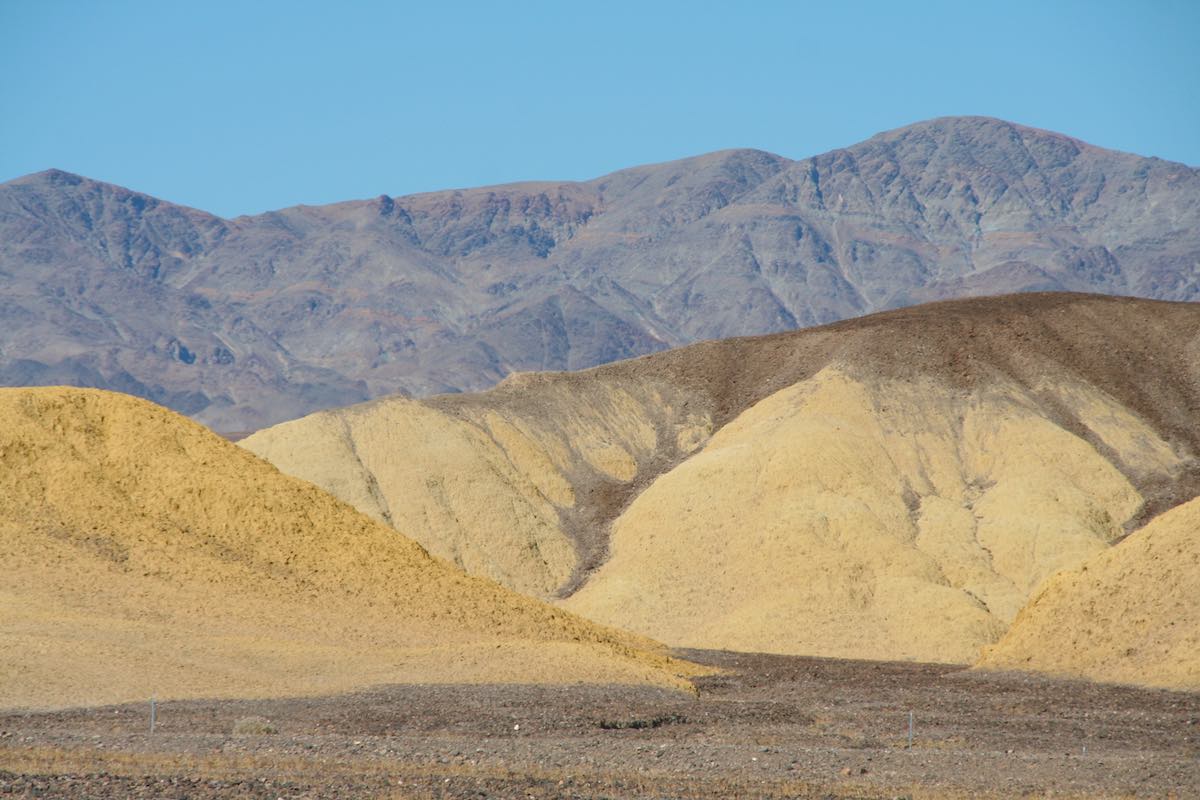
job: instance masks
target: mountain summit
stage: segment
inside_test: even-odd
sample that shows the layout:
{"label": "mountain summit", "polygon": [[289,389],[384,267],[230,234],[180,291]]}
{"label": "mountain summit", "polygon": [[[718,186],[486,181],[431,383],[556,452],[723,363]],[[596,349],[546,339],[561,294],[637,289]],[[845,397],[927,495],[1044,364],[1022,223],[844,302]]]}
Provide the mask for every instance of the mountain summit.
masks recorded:
{"label": "mountain summit", "polygon": [[733,150],[622,171],[583,183],[529,183],[288,209],[229,220],[56,170],[0,184],[0,331],[0,385],[63,383],[121,390],[154,399],[225,431],[256,428],[317,409],[396,392],[424,394],[485,388],[513,371],[577,369],[703,339],[788,330],[934,299],[1035,290],[1071,290],[1185,301],[1200,298],[1200,171],[1184,165],[1096,148],[1071,138],[989,118],[943,118],[884,133],[848,148],[797,161],[754,150]]}

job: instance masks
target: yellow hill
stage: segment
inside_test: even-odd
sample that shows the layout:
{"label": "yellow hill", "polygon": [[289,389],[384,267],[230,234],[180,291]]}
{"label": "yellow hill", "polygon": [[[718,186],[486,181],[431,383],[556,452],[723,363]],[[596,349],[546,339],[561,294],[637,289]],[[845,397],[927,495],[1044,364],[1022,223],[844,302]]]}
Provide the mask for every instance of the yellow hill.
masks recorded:
{"label": "yellow hill", "polygon": [[[612,558],[564,605],[580,614],[681,645],[861,658],[970,662],[1006,628],[1032,591],[1053,571],[1077,564],[1111,544],[1143,499],[1122,473],[1081,438],[1048,421],[1035,399],[1016,387],[996,385],[972,394],[955,392],[936,381],[867,383],[832,367],[762,401],[720,430],[700,453],[656,480],[613,524]],[[1144,445],[1144,468],[1171,469],[1175,457],[1145,424],[1126,414],[1107,421]]]}
{"label": "yellow hill", "polygon": [[0,587],[0,697],[5,707],[84,705],[150,697],[257,696],[338,691],[383,682],[670,682],[691,666],[669,660],[655,643],[595,625],[454,569],[399,534],[304,482],[295,480],[201,426],[144,401],[91,389],[0,389],[0,558],[5,574]]}
{"label": "yellow hill", "polygon": [[592,381],[577,375],[517,375],[486,395],[445,397],[423,402],[396,398],[316,414],[258,432],[238,443],[289,473],[307,479],[372,516],[412,535],[435,555],[527,594],[548,598],[603,560],[605,522],[620,508],[642,472],[664,460],[677,460],[707,438],[712,417],[687,410],[688,393],[663,382],[639,380]]}
{"label": "yellow hill", "polygon": [[1101,681],[1200,691],[1200,498],[1167,512],[1114,547],[1088,560],[1084,565],[1053,577],[1021,613],[1007,634],[994,646],[987,649],[979,663],[983,668],[1032,670]]}
{"label": "yellow hill", "polygon": [[262,457],[416,536],[429,550],[526,593],[560,599],[572,611],[673,644],[837,656],[973,662],[982,646],[996,641],[1041,582],[1058,570],[1077,566],[1152,516],[1200,492],[1200,305],[1047,293],[938,303],[787,334],[710,342],[577,373],[521,376],[489,392],[421,400],[387,400],[319,414],[259,432],[242,443]]}

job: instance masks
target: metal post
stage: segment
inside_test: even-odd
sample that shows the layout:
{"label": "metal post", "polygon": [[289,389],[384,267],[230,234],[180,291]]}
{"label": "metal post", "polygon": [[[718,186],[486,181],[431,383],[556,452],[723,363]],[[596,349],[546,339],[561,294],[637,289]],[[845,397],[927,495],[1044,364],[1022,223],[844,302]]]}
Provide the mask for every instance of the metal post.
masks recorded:
{"label": "metal post", "polygon": [[150,733],[153,734],[155,730],[157,711],[155,698],[151,698],[150,703]]}
{"label": "metal post", "polygon": [[912,711],[909,712],[908,725],[907,749],[911,749],[913,745],[914,715]]}

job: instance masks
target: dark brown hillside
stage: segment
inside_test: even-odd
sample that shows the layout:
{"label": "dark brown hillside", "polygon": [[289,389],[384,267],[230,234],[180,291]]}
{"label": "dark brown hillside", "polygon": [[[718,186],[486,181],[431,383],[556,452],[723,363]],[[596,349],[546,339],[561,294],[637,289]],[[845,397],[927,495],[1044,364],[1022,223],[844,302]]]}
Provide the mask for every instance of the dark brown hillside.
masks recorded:
{"label": "dark brown hillside", "polygon": [[[539,385],[563,385],[581,390],[594,382],[664,384],[689,399],[689,410],[711,414],[715,430],[771,394],[810,377],[835,362],[857,375],[873,379],[937,378],[965,390],[1003,378],[1034,392],[1043,383],[1069,376],[1102,390],[1149,422],[1165,439],[1195,459],[1200,451],[1200,304],[1156,302],[1132,298],[1065,293],[1029,293],[1006,296],[945,301],[869,315],[819,327],[763,336],[710,341],[575,373],[528,375],[484,393],[430,398],[428,403],[449,411],[466,405],[484,405],[524,414],[538,414]],[[1067,410],[1058,408],[1056,422],[1078,429]],[[1183,490],[1170,505],[1200,494],[1200,482],[1194,490]]]}

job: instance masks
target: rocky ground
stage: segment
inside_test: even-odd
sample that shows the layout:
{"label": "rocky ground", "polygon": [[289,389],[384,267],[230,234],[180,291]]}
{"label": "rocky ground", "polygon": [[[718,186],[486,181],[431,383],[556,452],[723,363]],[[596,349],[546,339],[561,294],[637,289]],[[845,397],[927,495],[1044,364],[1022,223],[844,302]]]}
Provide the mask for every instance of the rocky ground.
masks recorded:
{"label": "rocky ground", "polygon": [[[685,656],[723,667],[726,673],[697,681],[698,697],[647,688],[576,686],[394,686],[343,696],[259,701],[186,701],[158,703],[156,730],[150,735],[148,703],[40,713],[0,713],[0,795],[17,797],[294,798],[337,797],[444,798],[787,797],[887,798],[904,797],[1200,797],[1200,694],[1144,690],[1009,674],[975,673],[944,665],[885,663],[690,651]],[[911,749],[907,742],[910,711],[914,719]]]}

